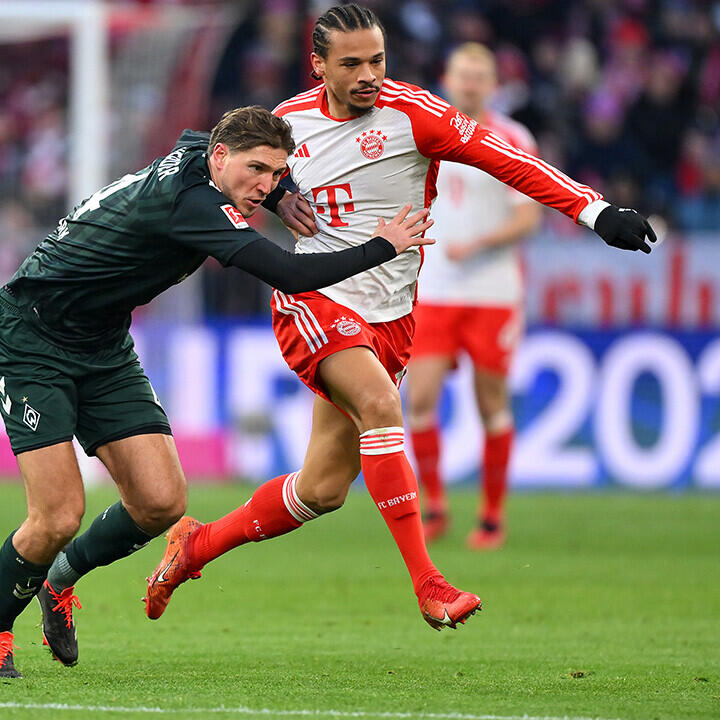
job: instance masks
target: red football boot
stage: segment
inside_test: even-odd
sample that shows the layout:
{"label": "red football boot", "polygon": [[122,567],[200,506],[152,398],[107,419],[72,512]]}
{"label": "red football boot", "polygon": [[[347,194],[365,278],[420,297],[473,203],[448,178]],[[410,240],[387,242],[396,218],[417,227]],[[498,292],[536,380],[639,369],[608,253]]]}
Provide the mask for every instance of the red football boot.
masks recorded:
{"label": "red football boot", "polygon": [[0,632],[0,677],[5,678],[21,678],[22,674],[14,667],[14,651],[16,647],[14,644],[14,636],[12,632],[8,631]]}
{"label": "red football boot", "polygon": [[503,526],[499,523],[482,521],[479,526],[471,531],[467,538],[467,545],[469,549],[479,551],[488,551],[497,550],[503,547],[506,539],[506,535]]}
{"label": "red football boot", "polygon": [[446,535],[450,526],[450,520],[447,512],[441,512],[433,511],[426,514],[423,518],[423,530],[426,543],[432,542]]}
{"label": "red football boot", "polygon": [[172,526],[166,535],[167,543],[164,556],[152,575],[147,580],[148,585],[146,597],[143,599],[146,605],[146,614],[151,619],[157,619],[163,614],[170,600],[173,591],[182,583],[190,579],[196,579],[201,577],[201,572],[188,568],[187,542],[190,535],[204,524],[191,517],[185,516]]}
{"label": "red football boot", "polygon": [[464,624],[468,618],[481,608],[481,600],[477,595],[458,590],[444,580],[443,576],[433,576],[424,582],[418,592],[419,607],[424,618],[434,629],[440,630],[444,627],[455,629],[458,623]]}

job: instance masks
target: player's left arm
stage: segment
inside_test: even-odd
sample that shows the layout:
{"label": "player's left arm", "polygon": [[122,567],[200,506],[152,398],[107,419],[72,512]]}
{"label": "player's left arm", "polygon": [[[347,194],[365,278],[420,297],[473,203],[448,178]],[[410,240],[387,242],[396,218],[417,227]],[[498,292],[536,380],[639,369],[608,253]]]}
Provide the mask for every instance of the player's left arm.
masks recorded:
{"label": "player's left arm", "polygon": [[296,236],[301,235],[309,237],[315,235],[318,231],[313,211],[307,199],[297,191],[292,191],[279,184],[276,189],[270,193],[262,204],[265,208],[276,214],[291,232]]}
{"label": "player's left arm", "polygon": [[554,208],[596,232],[607,244],[623,249],[650,252],[649,242],[656,242],[656,236],[646,219],[633,209],[621,209],[605,201],[600,193],[586,185],[579,183],[539,158],[512,145],[445,102],[441,101],[445,107],[442,115],[414,108],[410,115],[415,140],[419,151],[428,158],[463,163],[477,167],[544,205]]}
{"label": "player's left arm", "polygon": [[449,242],[445,248],[445,253],[449,259],[458,262],[465,260],[475,255],[491,249],[514,245],[532,233],[538,228],[541,218],[541,205],[524,197],[522,200],[514,204],[506,221],[493,230],[478,236],[471,243],[459,243]]}

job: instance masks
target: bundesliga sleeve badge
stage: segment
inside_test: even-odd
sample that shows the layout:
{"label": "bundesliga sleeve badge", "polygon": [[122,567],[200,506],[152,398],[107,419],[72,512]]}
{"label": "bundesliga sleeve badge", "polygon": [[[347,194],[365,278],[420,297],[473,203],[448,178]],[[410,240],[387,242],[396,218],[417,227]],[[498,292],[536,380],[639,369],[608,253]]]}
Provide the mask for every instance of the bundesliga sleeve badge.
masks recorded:
{"label": "bundesliga sleeve badge", "polygon": [[230,221],[233,226],[237,229],[243,229],[249,227],[240,212],[233,206],[229,204],[224,204],[220,208]]}

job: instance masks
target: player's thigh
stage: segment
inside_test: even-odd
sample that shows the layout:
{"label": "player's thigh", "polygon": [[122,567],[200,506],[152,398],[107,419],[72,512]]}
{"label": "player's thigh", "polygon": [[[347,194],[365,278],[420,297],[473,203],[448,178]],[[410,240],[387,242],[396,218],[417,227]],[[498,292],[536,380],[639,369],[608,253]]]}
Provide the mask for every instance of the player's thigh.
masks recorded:
{"label": "player's thigh", "polygon": [[107,468],[118,487],[125,507],[138,525],[151,534],[161,532],[175,522],[184,513],[186,506],[186,482],[172,436],[162,433],[142,433],[110,442],[97,448],[96,454]]}
{"label": "player's thigh", "polygon": [[97,369],[78,381],[78,417],[76,435],[87,455],[94,455],[100,446],[138,435],[157,434],[172,435],[168,419],[149,380],[143,370],[128,338],[127,342],[98,354],[93,360]]}
{"label": "player's thigh", "polygon": [[32,562],[42,564],[52,561],[55,552],[77,532],[85,509],[84,488],[74,448],[70,441],[20,453],[16,458],[23,480],[27,499],[28,517],[14,537],[13,542],[18,552]]}
{"label": "player's thigh", "polygon": [[300,499],[322,512],[342,505],[350,486],[360,472],[359,433],[354,423],[334,405],[316,395],[313,411],[312,430],[305,459],[297,481],[296,488]]}
{"label": "player's thigh", "polygon": [[350,417],[360,432],[376,427],[392,425],[402,425],[402,413],[399,392],[378,357],[367,347],[352,347],[340,351],[322,360],[318,367],[318,374],[327,390],[331,400]]}
{"label": "player's thigh", "polygon": [[65,351],[46,342],[32,331],[24,321],[10,313],[0,305],[0,412],[4,421],[13,451],[16,455],[44,447],[70,441],[75,433],[77,414],[77,394],[72,365]]}
{"label": "player's thigh", "polygon": [[434,418],[435,412],[446,375],[454,365],[454,358],[444,355],[438,355],[426,354],[412,360],[408,366],[408,390],[407,394],[411,426],[416,427],[430,424]]}

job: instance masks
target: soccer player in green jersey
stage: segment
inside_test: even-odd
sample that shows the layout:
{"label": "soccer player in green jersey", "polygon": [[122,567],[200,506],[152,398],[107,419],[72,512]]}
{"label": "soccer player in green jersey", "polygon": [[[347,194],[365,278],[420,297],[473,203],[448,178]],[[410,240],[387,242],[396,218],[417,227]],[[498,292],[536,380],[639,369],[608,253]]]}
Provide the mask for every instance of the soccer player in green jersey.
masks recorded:
{"label": "soccer player in green jersey", "polygon": [[[184,131],[171,153],[105,187],[76,207],[24,262],[9,283],[0,289],[0,409],[27,491],[28,517],[0,548],[0,677],[21,677],[14,664],[13,621],[37,594],[43,611],[43,636],[55,656],[67,666],[77,662],[78,652],[72,607],[80,607],[73,584],[88,571],[131,554],[179,520],[186,508],[186,484],[165,413],[141,367],[128,332],[132,310],[193,273],[208,256],[251,273],[286,293],[301,292],[327,286],[391,259],[409,247],[434,242],[421,236],[432,224],[425,209],[409,216],[409,205],[389,223],[379,222],[372,240],[340,252],[297,255],[282,250],[250,228],[244,219],[285,192],[275,191],[294,147],[289,125],[261,107],[247,107],[227,112],[210,134]],[[87,531],[73,540],[84,512],[84,488],[71,440],[75,435],[88,455],[100,457],[117,485],[121,499],[98,516]],[[307,206],[308,224],[314,222]]]}

